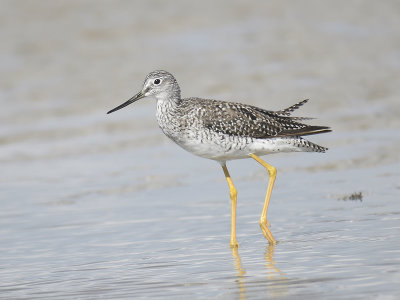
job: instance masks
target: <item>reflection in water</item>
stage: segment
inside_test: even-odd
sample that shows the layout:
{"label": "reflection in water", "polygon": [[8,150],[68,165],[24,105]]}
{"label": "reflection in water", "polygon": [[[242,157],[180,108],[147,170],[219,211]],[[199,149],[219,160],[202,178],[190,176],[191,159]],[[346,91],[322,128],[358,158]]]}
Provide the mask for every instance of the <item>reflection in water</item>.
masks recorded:
{"label": "reflection in water", "polygon": [[232,248],[231,247],[233,257],[235,258],[235,268],[237,271],[237,275],[238,279],[237,281],[239,289],[239,299],[244,300],[242,299],[246,299],[245,294],[246,289],[245,288],[245,278],[244,274],[246,273],[242,266],[240,256],[239,258],[238,248],[236,247]]}
{"label": "reflection in water", "polygon": [[[266,249],[264,257],[265,261],[265,266],[267,270],[267,278],[268,296],[273,297],[281,297],[287,295],[288,285],[287,277],[276,265],[274,259],[274,255],[275,245],[269,245]],[[231,248],[232,254],[235,260],[235,268],[237,271],[237,282],[239,290],[239,299],[246,299],[246,289],[245,276],[246,272],[242,266],[241,260],[239,255],[238,248]]]}
{"label": "reflection in water", "polygon": [[276,297],[283,296],[287,294],[287,290],[288,284],[286,275],[277,267],[274,259],[274,255],[275,245],[268,245],[266,249],[264,258],[265,258],[266,263],[265,265],[267,269],[267,276],[269,283],[269,295],[272,297]]}

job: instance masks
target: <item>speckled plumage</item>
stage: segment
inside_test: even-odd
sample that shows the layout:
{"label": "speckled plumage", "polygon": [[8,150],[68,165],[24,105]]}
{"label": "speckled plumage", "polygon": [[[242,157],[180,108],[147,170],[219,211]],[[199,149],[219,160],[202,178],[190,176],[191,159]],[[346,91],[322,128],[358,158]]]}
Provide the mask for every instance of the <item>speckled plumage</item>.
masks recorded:
{"label": "speckled plumage", "polygon": [[[153,96],[157,99],[157,120],[160,127],[167,136],[179,145],[190,152],[199,156],[223,162],[234,159],[247,158],[249,154],[263,155],[278,152],[306,151],[311,152],[324,152],[328,149],[305,140],[302,136],[326,132],[330,131],[329,127],[308,125],[298,122],[309,118],[291,117],[291,113],[307,102],[307,99],[285,109],[278,111],[270,111],[253,106],[238,103],[198,98],[181,98],[180,88],[173,75],[165,71],[155,71],[147,74],[140,97]],[[154,80],[161,80],[160,84],[156,85]],[[123,107],[125,103],[115,109],[116,110]]]}
{"label": "speckled plumage", "polygon": [[305,140],[302,136],[322,133],[330,131],[329,127],[308,125],[300,122],[310,118],[292,117],[291,113],[308,101],[304,100],[280,111],[269,111],[253,106],[238,103],[196,98],[181,98],[180,88],[175,78],[169,73],[165,71],[155,71],[148,74],[144,82],[142,90],[126,102],[108,112],[110,113],[120,109],[144,97],[151,96],[157,98],[157,110],[156,115],[159,126],[166,136],[185,149],[193,154],[220,162],[229,187],[231,200],[231,240],[230,245],[235,250],[238,246],[236,235],[236,214],[237,192],[226,165],[226,161],[231,160],[251,157],[267,169],[270,177],[263,209],[260,218],[260,226],[264,235],[273,246],[276,242],[269,228],[269,224],[267,220],[267,210],[276,175],[276,169],[261,159],[259,156],[279,152],[292,152],[296,151],[317,152],[324,152],[328,149]]}

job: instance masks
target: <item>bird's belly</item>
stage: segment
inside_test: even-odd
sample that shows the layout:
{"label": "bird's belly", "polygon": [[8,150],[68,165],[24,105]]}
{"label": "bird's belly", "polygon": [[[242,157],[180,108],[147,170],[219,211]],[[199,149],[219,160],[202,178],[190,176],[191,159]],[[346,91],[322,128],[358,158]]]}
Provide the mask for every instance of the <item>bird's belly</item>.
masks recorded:
{"label": "bird's belly", "polygon": [[202,133],[196,133],[191,131],[184,134],[175,135],[174,132],[164,132],[167,136],[180,146],[189,152],[198,156],[219,161],[226,161],[230,160],[248,158],[250,153],[253,153],[257,155],[264,155],[279,152],[286,152],[301,151],[291,143],[290,139],[284,138],[258,139],[247,137],[242,137],[210,132],[206,134]]}

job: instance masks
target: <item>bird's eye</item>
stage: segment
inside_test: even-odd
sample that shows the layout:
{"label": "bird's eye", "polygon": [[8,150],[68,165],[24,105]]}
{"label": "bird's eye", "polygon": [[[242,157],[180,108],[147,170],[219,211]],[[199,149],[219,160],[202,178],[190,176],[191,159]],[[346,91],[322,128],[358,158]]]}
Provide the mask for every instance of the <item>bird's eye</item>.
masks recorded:
{"label": "bird's eye", "polygon": [[158,78],[154,80],[154,84],[156,85],[159,85],[161,82],[162,81]]}

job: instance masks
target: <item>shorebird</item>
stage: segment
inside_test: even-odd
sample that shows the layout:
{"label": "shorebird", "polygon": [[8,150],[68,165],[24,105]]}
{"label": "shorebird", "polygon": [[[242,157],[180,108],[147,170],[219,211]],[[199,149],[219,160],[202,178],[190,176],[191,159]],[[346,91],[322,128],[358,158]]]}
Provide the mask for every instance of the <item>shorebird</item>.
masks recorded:
{"label": "shorebird", "polygon": [[324,152],[328,149],[306,140],[302,136],[331,132],[330,127],[308,125],[300,122],[311,118],[291,117],[292,112],[307,102],[308,100],[301,101],[285,109],[277,111],[271,111],[245,104],[193,97],[189,98],[181,98],[181,91],[177,81],[171,73],[161,70],[150,72],[146,77],[141,91],[122,104],[107,112],[107,114],[114,112],[142,98],[153,96],[157,101],[156,119],[163,133],[177,144],[189,152],[201,157],[217,161],[221,165],[229,187],[231,203],[231,235],[230,244],[232,248],[237,248],[238,244],[236,236],[236,216],[237,192],[227,168],[226,162],[231,160],[249,158],[253,159],[266,168],[269,174],[269,180],[263,208],[259,222],[262,232],[272,246],[276,241],[269,228],[267,213],[271,194],[277,173],[276,168],[262,160],[259,156],[281,152]]}

